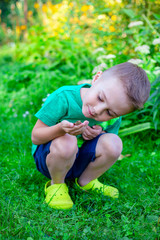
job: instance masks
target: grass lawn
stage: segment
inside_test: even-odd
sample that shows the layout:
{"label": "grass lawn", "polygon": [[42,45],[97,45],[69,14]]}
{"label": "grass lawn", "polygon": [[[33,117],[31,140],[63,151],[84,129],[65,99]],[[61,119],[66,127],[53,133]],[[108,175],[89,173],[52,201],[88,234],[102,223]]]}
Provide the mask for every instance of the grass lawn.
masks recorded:
{"label": "grass lawn", "polygon": [[[150,131],[146,131],[123,138],[123,155],[130,154],[131,156],[118,161],[113,167],[99,179],[104,183],[109,184],[118,188],[120,192],[120,196],[118,200],[114,200],[97,194],[82,192],[76,188],[73,182],[68,182],[71,197],[75,203],[73,209],[65,211],[54,210],[48,207],[44,202],[44,186],[47,179],[36,170],[34,160],[31,154],[31,142],[30,137],[32,128],[36,120],[33,116],[38,109],[41,102],[42,96],[46,96],[51,91],[65,84],[74,84],[78,76],[68,75],[68,70],[64,71],[56,69],[48,70],[42,66],[33,67],[33,65],[5,64],[9,57],[2,62],[0,69],[1,84],[0,87],[0,110],[1,114],[0,123],[0,132],[1,136],[0,151],[0,240],[13,240],[17,239],[32,240],[58,239],[67,240],[73,239],[78,240],[95,240],[99,239],[110,240],[160,240],[160,212],[159,208],[160,196],[160,179],[159,175],[160,165],[160,152],[158,142],[155,142],[159,134]],[[24,117],[23,114],[26,110],[31,112]]]}
{"label": "grass lawn", "polygon": [[72,182],[68,183],[71,196],[75,204],[73,209],[65,211],[54,210],[48,207],[44,202],[44,185],[47,179],[40,174],[36,169],[31,153],[31,145],[30,136],[32,127],[30,122],[29,115],[25,118],[21,117],[14,118],[10,120],[1,121],[0,168],[0,189],[1,193],[0,206],[0,239],[10,240],[15,239],[35,240],[38,239],[60,239],[64,240],[71,239],[95,240],[100,239],[111,240],[109,239],[126,240],[133,239],[156,240],[160,239],[160,231],[159,227],[160,221],[160,212],[159,208],[160,196],[160,180],[159,176],[160,164],[159,165],[160,155],[159,146],[155,144],[155,136],[148,131],[123,138],[124,147],[123,154],[131,154],[131,156],[118,161],[111,169],[100,178],[100,180],[118,188],[120,192],[119,200],[115,200],[95,194],[91,194],[78,190]]}

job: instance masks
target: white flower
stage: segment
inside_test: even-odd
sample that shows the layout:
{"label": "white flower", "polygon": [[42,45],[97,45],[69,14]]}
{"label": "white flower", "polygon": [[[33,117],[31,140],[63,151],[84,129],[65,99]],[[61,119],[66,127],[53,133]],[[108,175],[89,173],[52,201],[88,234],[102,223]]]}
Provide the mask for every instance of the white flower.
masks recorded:
{"label": "white flower", "polygon": [[42,102],[45,102],[47,98],[48,98],[50,94],[47,94],[46,98],[44,98],[43,97]]}
{"label": "white flower", "polygon": [[154,59],[150,59],[151,63],[156,63],[156,60]]}
{"label": "white flower", "polygon": [[45,102],[47,98],[48,97],[44,98],[43,97],[42,102]]}
{"label": "white flower", "polygon": [[107,66],[105,63],[101,63],[101,64],[95,67],[92,72],[94,74],[98,72],[98,71],[102,71],[105,67],[106,70]]}
{"label": "white flower", "polygon": [[144,71],[148,74],[146,75],[150,75],[151,73],[151,71],[147,70]]}
{"label": "white flower", "polygon": [[104,14],[102,14],[98,16],[98,18],[99,20],[104,19],[106,19],[106,15]]}
{"label": "white flower", "polygon": [[159,75],[160,73],[160,67],[156,67],[154,71],[152,72],[156,75]]}
{"label": "white flower", "polygon": [[29,116],[29,112],[27,110],[23,115],[24,119],[28,114]]}
{"label": "white flower", "polygon": [[13,33],[12,32],[12,31],[9,27],[7,30],[8,35],[9,34]]}
{"label": "white flower", "polygon": [[139,64],[144,63],[144,61],[140,59],[130,59],[128,62],[138,65]]}
{"label": "white flower", "polygon": [[153,45],[160,44],[160,38],[158,38],[156,39],[153,40]]}
{"label": "white flower", "polygon": [[107,65],[104,63],[100,63],[102,64],[98,65],[101,69],[106,68],[107,68]]}
{"label": "white flower", "polygon": [[135,48],[135,51],[138,51],[142,53],[146,54],[150,53],[150,47],[147,45],[141,45],[143,46],[139,46]]}
{"label": "white flower", "polygon": [[128,26],[130,28],[141,25],[143,25],[143,22],[141,21],[132,21],[134,22],[130,22]]}
{"label": "white flower", "polygon": [[15,118],[18,116],[16,113],[12,116]]}
{"label": "white flower", "polygon": [[105,52],[104,48],[100,47],[102,48],[98,48],[93,51],[93,54],[95,54],[99,52]]}
{"label": "white flower", "polygon": [[33,102],[30,102],[30,105],[33,105]]}
{"label": "white flower", "polygon": [[44,53],[44,57],[47,58],[49,57],[49,51],[47,51]]}
{"label": "white flower", "polygon": [[111,59],[116,58],[116,56],[112,54],[108,54],[110,55],[102,55],[97,58],[97,61],[100,61],[104,59]]}
{"label": "white flower", "polygon": [[14,48],[16,44],[14,42],[10,42],[8,45],[12,48]]}

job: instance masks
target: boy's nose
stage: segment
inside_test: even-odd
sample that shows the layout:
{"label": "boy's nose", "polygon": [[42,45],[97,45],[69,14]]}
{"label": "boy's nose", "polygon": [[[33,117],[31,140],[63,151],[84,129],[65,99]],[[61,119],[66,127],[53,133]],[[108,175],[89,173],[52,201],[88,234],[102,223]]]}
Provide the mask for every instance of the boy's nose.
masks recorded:
{"label": "boy's nose", "polygon": [[95,115],[101,115],[103,112],[105,108],[103,105],[98,105],[100,106],[95,106],[94,109]]}

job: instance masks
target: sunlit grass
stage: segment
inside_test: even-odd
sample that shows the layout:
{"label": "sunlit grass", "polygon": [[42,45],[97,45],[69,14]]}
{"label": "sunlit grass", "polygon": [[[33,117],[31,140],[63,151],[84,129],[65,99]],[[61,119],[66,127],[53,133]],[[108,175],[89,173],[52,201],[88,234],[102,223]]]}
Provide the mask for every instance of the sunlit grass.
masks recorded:
{"label": "sunlit grass", "polygon": [[[1,239],[25,239],[29,238],[33,239],[121,239],[126,238],[145,239],[156,239],[159,235],[159,188],[159,174],[157,166],[160,157],[160,153],[157,146],[154,141],[154,135],[141,134],[123,139],[124,143],[124,147],[123,154],[131,154],[131,156],[118,161],[110,170],[101,177],[101,181],[117,187],[120,191],[120,198],[116,201],[108,198],[93,194],[83,193],[77,189],[74,183],[68,183],[71,196],[75,204],[72,210],[68,211],[63,211],[53,210],[44,204],[44,185],[47,179],[40,174],[36,169],[35,164],[30,152],[31,148],[30,136],[31,126],[27,118],[21,118],[12,122],[12,126],[9,121],[5,123],[4,129],[10,127],[10,131],[4,137],[0,149],[0,156],[2,160],[0,164],[1,174],[1,178],[0,182],[1,186],[1,230]],[[144,137],[147,137],[148,141],[143,141]]]}
{"label": "sunlit grass", "polygon": [[59,66],[50,70],[46,70],[45,65],[35,65],[34,63],[26,65],[18,63],[10,65],[4,65],[1,69],[2,73],[6,73],[1,75],[3,91],[1,89],[1,99],[4,98],[0,123],[1,127],[0,162],[0,187],[1,191],[0,208],[1,213],[0,220],[0,236],[2,240],[21,239],[33,240],[34,239],[59,239],[68,240],[73,239],[77,240],[86,239],[105,239],[109,240],[122,239],[158,239],[159,233],[159,190],[159,164],[160,156],[158,136],[154,130],[144,132],[123,138],[123,144],[124,148],[122,153],[125,157],[118,161],[108,172],[101,176],[100,180],[105,183],[117,187],[120,192],[120,197],[117,201],[98,195],[82,192],[77,188],[73,182],[68,182],[70,194],[74,202],[74,207],[69,211],[60,211],[49,208],[44,202],[44,184],[48,180],[37,171],[31,152],[31,130],[36,120],[34,114],[39,108],[43,102],[42,99],[47,95],[65,83],[66,85],[75,84],[79,79],[70,74],[70,69]]}

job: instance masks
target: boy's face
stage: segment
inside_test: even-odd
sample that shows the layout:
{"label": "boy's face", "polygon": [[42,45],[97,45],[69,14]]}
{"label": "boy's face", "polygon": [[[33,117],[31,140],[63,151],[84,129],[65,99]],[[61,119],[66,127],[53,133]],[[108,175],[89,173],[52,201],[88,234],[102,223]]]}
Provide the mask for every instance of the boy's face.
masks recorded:
{"label": "boy's face", "polygon": [[123,86],[120,80],[114,77],[110,74],[109,73],[105,74],[105,80],[101,72],[97,73],[97,74],[92,82],[92,84],[91,88],[82,88],[81,91],[81,95],[83,104],[82,107],[82,111],[85,117],[97,120],[98,121],[107,121],[113,118],[115,118],[129,113],[133,111],[131,105],[130,105],[128,100]]}

